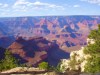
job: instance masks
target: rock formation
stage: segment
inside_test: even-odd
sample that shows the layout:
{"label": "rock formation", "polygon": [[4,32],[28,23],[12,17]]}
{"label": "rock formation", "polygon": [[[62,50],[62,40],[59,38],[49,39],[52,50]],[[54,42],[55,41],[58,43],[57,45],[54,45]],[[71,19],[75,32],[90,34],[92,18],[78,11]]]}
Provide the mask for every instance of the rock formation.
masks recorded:
{"label": "rock formation", "polygon": [[[66,60],[68,59],[61,59],[61,69],[63,72],[67,72],[65,71],[69,69],[70,70],[79,70],[80,67],[81,72],[84,72],[85,68],[85,64],[87,63],[87,59],[91,57],[91,55],[87,54],[84,53],[84,48],[83,46],[80,50],[76,51],[72,51],[70,54],[70,59]],[[93,39],[89,39],[88,37],[87,42],[87,43],[94,44],[95,43]]]}

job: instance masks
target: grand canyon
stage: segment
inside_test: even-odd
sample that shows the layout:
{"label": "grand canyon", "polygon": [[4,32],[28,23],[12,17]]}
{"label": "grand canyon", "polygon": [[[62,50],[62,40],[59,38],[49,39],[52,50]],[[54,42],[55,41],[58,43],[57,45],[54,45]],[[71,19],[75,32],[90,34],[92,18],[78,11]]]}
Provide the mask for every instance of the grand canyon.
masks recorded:
{"label": "grand canyon", "polygon": [[[68,59],[69,57],[70,52],[77,50],[79,50],[82,46],[86,46],[87,45],[86,40],[88,38],[88,34],[89,34],[91,30],[97,29],[98,26],[96,25],[100,24],[100,16],[37,16],[29,17],[25,16],[27,17],[4,17],[0,18],[0,47],[4,49],[8,49],[16,58],[20,59],[20,62],[18,63],[26,63],[27,65],[31,65],[36,66],[39,62],[44,61],[48,62],[50,65],[57,66],[58,62],[59,64],[60,59]],[[3,54],[2,56],[0,51],[0,56],[3,57]]]}

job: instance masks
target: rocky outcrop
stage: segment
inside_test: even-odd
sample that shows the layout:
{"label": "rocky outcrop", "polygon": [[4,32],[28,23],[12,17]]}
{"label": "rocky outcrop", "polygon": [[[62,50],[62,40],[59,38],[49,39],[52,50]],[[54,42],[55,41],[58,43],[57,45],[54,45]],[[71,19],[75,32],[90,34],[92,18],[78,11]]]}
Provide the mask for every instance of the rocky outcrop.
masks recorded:
{"label": "rocky outcrop", "polygon": [[13,74],[22,75],[62,75],[62,73],[58,73],[54,71],[46,71],[45,69],[41,69],[32,67],[28,68],[29,67],[18,67],[5,71],[1,72],[0,74],[3,75],[9,75]]}
{"label": "rocky outcrop", "polygon": [[13,73],[17,72],[15,73],[20,72],[29,72],[36,71],[34,72],[38,71],[37,72],[41,71],[45,71],[46,70],[42,70],[38,68],[30,67],[31,68],[25,67],[17,67],[6,71],[0,72],[3,73]]}
{"label": "rocky outcrop", "polygon": [[[66,60],[68,59],[61,59],[61,65],[60,70],[61,68],[62,72],[66,72],[66,70],[79,70],[80,68],[81,72],[84,72],[85,70],[85,66],[87,62],[88,57],[89,58],[91,58],[91,55],[87,54],[84,53],[84,48],[83,46],[80,50],[76,51],[72,51],[70,54],[70,59]],[[87,39],[87,43],[89,44],[93,44],[96,42],[92,39]]]}

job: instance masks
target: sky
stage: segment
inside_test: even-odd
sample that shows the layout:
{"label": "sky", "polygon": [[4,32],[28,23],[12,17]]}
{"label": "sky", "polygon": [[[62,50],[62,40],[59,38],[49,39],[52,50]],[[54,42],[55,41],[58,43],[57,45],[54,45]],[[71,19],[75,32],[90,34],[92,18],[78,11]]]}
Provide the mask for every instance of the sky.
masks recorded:
{"label": "sky", "polygon": [[70,15],[100,15],[100,0],[0,0],[0,17],[15,17],[19,16],[17,17],[22,16],[58,16],[67,15],[65,16]]}

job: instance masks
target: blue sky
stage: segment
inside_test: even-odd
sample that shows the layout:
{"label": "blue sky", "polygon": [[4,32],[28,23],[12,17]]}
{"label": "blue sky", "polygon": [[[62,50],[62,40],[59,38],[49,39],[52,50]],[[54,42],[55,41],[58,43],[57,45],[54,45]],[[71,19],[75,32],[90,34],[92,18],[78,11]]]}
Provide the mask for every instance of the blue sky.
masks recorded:
{"label": "blue sky", "polygon": [[58,15],[100,15],[100,0],[0,0],[0,17],[6,17],[21,16],[43,16]]}

